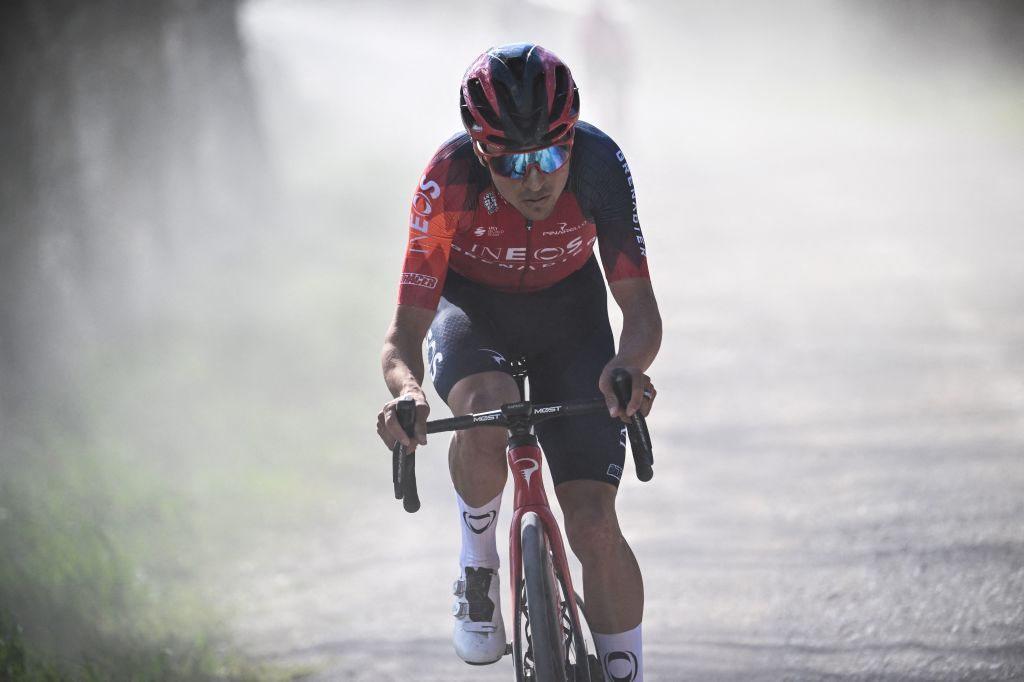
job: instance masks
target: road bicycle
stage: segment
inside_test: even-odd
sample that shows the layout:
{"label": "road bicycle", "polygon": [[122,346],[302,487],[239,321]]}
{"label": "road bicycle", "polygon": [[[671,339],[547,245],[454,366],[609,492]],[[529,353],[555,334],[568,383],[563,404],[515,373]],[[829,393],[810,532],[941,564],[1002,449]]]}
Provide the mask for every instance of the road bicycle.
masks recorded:
{"label": "road bicycle", "polygon": [[[541,474],[542,454],[532,427],[547,419],[608,412],[603,398],[537,406],[526,399],[527,367],[522,357],[511,363],[521,401],[505,404],[496,410],[427,422],[427,434],[499,425],[508,429],[507,456],[514,483],[514,499],[509,552],[514,623],[512,642],[507,645],[506,654],[513,654],[516,682],[604,682],[602,665],[588,650],[587,640],[593,641],[586,623],[583,599],[574,591],[560,529],[549,506]],[[415,451],[407,452],[397,443],[393,451],[393,479],[395,495],[410,513],[420,508],[415,475]],[[645,482],[653,477],[653,456],[649,434],[643,416],[636,412],[626,426],[638,478]],[[616,370],[612,382],[621,407],[625,408],[632,391],[630,374],[625,370]],[[398,421],[411,436],[415,419],[415,405],[412,398],[398,402]]]}

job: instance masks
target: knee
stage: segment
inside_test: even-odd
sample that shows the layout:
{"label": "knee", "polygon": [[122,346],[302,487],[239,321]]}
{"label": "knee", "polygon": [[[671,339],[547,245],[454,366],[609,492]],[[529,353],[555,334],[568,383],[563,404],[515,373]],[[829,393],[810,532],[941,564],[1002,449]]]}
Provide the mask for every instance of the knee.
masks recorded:
{"label": "knee", "polygon": [[503,458],[507,442],[507,437],[504,429],[484,427],[458,432],[453,437],[454,446],[457,453],[475,457],[484,454],[492,453]]}
{"label": "knee", "polygon": [[601,504],[586,504],[570,510],[565,510],[565,527],[569,544],[573,552],[584,566],[599,561],[613,552],[625,542],[618,523],[614,508]]}
{"label": "knee", "polygon": [[[454,414],[458,415],[482,412],[497,409],[500,405],[518,400],[518,390],[512,378],[505,374],[496,372],[490,372],[467,377],[457,382],[449,394],[448,404]],[[506,442],[506,434],[504,428],[489,428],[485,427],[458,432],[455,437],[458,448],[475,451],[494,451],[504,453]]]}

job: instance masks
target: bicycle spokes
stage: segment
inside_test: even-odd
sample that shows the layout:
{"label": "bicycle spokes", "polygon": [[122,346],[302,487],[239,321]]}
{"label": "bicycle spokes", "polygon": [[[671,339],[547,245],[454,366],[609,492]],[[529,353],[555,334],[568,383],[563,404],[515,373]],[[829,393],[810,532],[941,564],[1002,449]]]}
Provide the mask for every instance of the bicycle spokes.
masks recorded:
{"label": "bicycle spokes", "polygon": [[523,656],[525,679],[532,680],[535,676],[536,666],[533,654],[532,641],[529,619],[529,612],[526,606],[526,599],[525,580],[521,589],[521,597],[523,625],[523,636],[527,646],[526,650]]}
{"label": "bicycle spokes", "polygon": [[568,602],[564,595],[560,600],[562,638],[564,645],[564,650],[567,666],[571,666],[573,656],[571,654],[574,650],[573,625]]}
{"label": "bicycle spokes", "polygon": [[[574,624],[569,599],[574,597],[577,604],[581,601],[573,595],[571,598],[566,592],[566,586],[561,576],[556,573],[553,577],[557,591],[560,638],[562,646],[561,652],[565,666],[566,682],[575,682],[582,680],[598,681],[590,675],[591,670],[582,634]],[[531,682],[538,679],[537,665],[535,661],[532,640],[533,634],[530,624],[525,583],[522,583],[519,590],[520,602],[521,635],[526,648],[521,657],[522,667],[522,679]]]}

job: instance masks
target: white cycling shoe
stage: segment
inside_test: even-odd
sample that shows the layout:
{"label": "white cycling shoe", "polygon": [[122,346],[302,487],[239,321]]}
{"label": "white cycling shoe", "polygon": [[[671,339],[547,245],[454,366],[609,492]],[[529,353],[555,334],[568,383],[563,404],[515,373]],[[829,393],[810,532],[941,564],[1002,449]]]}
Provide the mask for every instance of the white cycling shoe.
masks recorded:
{"label": "white cycling shoe", "polygon": [[456,620],[454,630],[454,647],[458,656],[468,664],[479,665],[495,663],[506,653],[506,634],[500,608],[500,583],[496,569],[465,567],[459,579],[454,582],[453,591],[457,598],[452,611]]}

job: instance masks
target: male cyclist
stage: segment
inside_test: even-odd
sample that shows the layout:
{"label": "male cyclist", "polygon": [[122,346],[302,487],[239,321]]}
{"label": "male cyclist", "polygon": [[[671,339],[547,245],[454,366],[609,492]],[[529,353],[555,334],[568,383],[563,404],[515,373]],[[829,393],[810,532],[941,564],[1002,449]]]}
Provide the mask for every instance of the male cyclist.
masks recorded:
{"label": "male cyclist", "polygon": [[[397,423],[394,399],[378,415],[378,432],[388,446],[426,444],[425,425],[429,409],[421,387],[423,376],[422,342],[426,338],[430,375],[438,393],[456,415],[488,410],[520,398],[508,361],[525,354],[530,372],[531,400],[543,403],[603,394],[614,418],[649,412],[656,393],[646,372],[661,344],[661,319],[650,281],[629,166],[613,141],[594,126],[579,121],[579,94],[568,67],[550,51],[530,43],[494,47],[478,57],[464,74],[459,94],[464,132],[451,138],[435,153],[415,191],[397,308],[385,341],[382,360],[385,381],[393,396],[412,396],[417,404],[416,436],[411,440]],[[537,434],[547,456],[569,543],[582,565],[586,612],[608,679],[642,681],[641,626],[644,591],[639,567],[619,528],[614,502],[625,456],[621,423],[599,415],[538,425]],[[477,429],[455,433],[450,444],[450,470],[457,497],[462,537],[459,577],[455,584],[455,650],[471,664],[493,663],[504,655],[506,640],[500,605],[495,525],[507,476],[504,429]],[[613,368],[627,369],[633,377],[633,394],[625,412],[619,409],[609,379]],[[625,320],[617,354],[607,312],[605,278]],[[605,277],[593,253],[597,244]]]}

